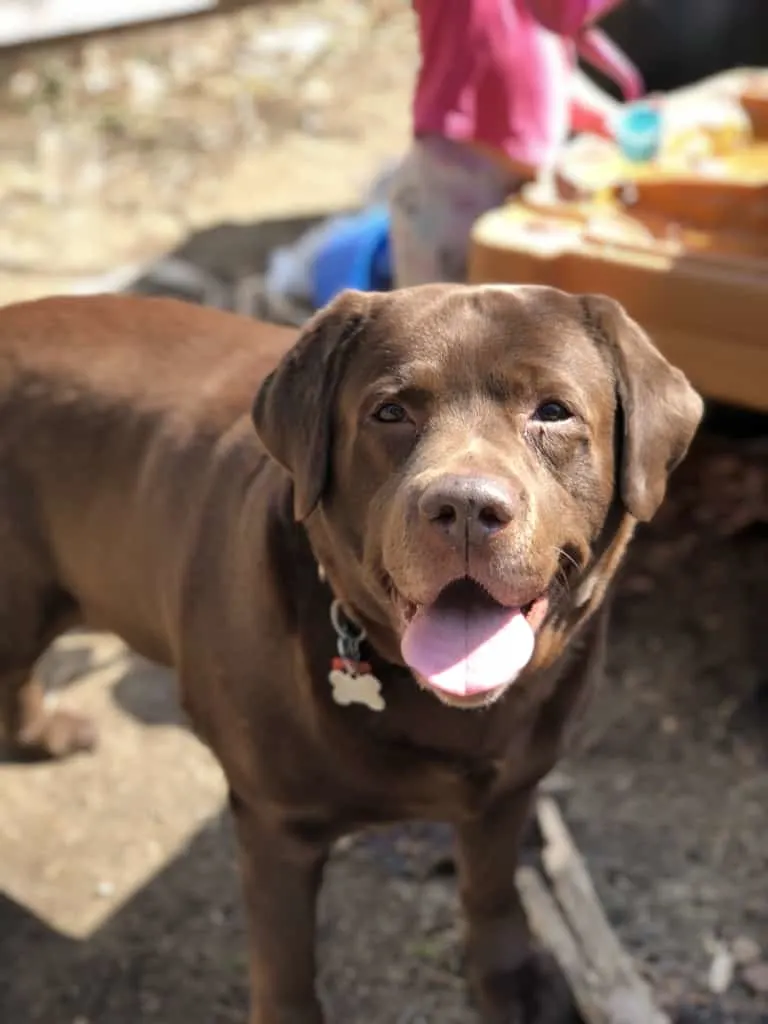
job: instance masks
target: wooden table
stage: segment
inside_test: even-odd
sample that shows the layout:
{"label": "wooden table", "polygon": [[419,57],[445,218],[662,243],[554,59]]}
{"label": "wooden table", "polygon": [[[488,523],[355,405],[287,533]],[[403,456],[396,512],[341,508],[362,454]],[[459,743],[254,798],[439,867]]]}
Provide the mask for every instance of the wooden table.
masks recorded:
{"label": "wooden table", "polygon": [[[656,179],[644,168],[633,179],[640,198],[635,207],[617,202],[615,192],[609,200],[576,203],[538,202],[534,189],[482,217],[475,226],[470,246],[469,277],[470,282],[541,283],[573,292],[601,292],[615,297],[706,396],[768,413],[768,139],[758,137],[768,130],[767,122],[753,144],[723,159],[727,175],[664,173]],[[666,191],[663,195],[658,180],[664,179]]]}
{"label": "wooden table", "polygon": [[618,299],[674,363],[680,366],[705,396],[768,413],[768,261],[707,258],[637,250],[586,240],[578,224],[528,217],[528,212],[515,203],[506,208],[488,213],[476,224],[470,256],[470,282],[544,283],[572,292],[601,292]]}

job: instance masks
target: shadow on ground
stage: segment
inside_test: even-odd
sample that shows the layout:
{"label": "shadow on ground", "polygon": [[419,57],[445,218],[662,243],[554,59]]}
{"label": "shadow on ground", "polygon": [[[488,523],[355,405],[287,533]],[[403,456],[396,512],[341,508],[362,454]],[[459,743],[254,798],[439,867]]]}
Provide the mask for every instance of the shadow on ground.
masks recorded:
{"label": "shadow on ground", "polygon": [[193,1023],[243,1021],[246,1002],[243,934],[238,888],[228,824],[224,816],[204,828],[183,852],[111,918],[106,925],[83,941],[62,936],[7,897],[0,897],[0,1011],[6,1024],[92,1024],[146,1021]]}

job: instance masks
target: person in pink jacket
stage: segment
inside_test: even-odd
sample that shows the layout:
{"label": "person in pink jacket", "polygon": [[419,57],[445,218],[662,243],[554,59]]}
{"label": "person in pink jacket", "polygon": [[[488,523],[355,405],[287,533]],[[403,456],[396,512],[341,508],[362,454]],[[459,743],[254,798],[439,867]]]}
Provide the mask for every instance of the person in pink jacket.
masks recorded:
{"label": "person in pink jacket", "polygon": [[390,197],[392,254],[395,286],[465,279],[468,244],[473,222],[552,162],[571,128],[589,129],[604,133],[617,102],[597,88],[576,66],[578,53],[617,83],[628,101],[642,95],[643,83],[633,66],[592,22],[620,0],[413,0],[418,25],[421,59],[413,105],[414,137],[410,150],[394,175]]}

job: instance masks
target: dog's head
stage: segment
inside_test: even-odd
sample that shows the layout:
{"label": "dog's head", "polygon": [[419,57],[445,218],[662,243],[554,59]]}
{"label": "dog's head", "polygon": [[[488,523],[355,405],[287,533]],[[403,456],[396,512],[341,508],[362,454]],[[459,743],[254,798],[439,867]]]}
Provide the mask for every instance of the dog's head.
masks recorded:
{"label": "dog's head", "polygon": [[263,386],[254,405],[254,421],[264,446],[293,478],[295,518],[303,522],[334,589],[352,615],[361,619],[384,656],[410,666],[417,680],[448,703],[467,707],[492,701],[525,670],[551,664],[574,626],[598,604],[636,521],[650,519],[664,497],[668,475],[685,454],[702,414],[702,402],[681,373],[670,365],[616,302],[601,296],[574,296],[546,287],[474,287],[433,285],[385,294],[345,293],[311,319],[297,344]]}

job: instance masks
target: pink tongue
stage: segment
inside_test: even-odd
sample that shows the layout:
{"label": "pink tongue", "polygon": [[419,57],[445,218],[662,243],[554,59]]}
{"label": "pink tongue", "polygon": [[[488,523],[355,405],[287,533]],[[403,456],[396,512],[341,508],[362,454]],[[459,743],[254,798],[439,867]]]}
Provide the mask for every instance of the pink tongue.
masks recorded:
{"label": "pink tongue", "polygon": [[403,656],[409,667],[432,686],[450,695],[463,696],[480,694],[512,682],[531,659],[535,643],[533,630],[519,609],[509,609],[496,605],[485,605],[474,609],[426,607],[419,612],[406,628],[401,645]]}

